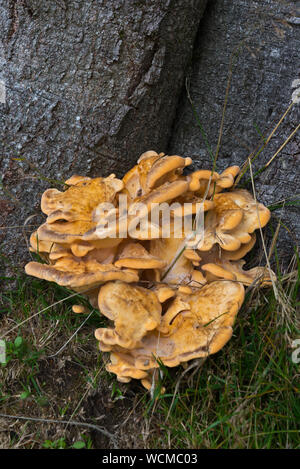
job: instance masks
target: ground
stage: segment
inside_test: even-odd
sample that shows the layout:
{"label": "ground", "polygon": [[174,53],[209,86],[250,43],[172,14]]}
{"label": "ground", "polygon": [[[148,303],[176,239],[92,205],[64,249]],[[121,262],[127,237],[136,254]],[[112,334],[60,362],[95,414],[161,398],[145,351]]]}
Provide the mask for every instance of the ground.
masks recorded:
{"label": "ground", "polygon": [[[190,362],[188,368],[161,369],[162,383],[167,391],[162,395],[159,385],[152,394],[144,390],[137,380],[127,384],[118,383],[114,376],[104,370],[109,355],[98,351],[94,333],[95,328],[107,324],[99,312],[90,307],[91,317],[71,312],[72,304],[78,304],[78,296],[74,297],[74,293],[50,283],[26,277],[22,272],[15,271],[16,283],[9,289],[10,278],[1,278],[5,287],[1,295],[1,336],[7,340],[7,363],[0,368],[0,448],[9,448],[163,448],[299,448],[299,423],[300,419],[298,365],[292,361],[292,342],[298,334],[295,312],[300,275],[299,261],[295,255],[290,272],[279,278],[276,287],[278,297],[276,301],[273,289],[248,289],[243,307],[238,314],[232,339],[221,351],[205,360]],[[86,300],[80,296],[80,303],[87,305]]]}

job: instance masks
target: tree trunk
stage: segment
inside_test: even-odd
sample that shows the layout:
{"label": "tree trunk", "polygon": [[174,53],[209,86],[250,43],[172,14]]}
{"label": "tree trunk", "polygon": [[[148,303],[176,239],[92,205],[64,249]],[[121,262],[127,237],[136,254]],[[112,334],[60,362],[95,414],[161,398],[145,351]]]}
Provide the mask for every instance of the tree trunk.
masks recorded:
{"label": "tree trunk", "polygon": [[[96,176],[106,176],[113,172],[120,176],[133,165],[143,151],[153,149],[160,151],[166,150],[179,96],[182,88],[187,64],[191,57],[195,35],[205,6],[206,0],[79,0],[0,0],[0,104],[2,193],[0,197],[0,238],[3,253],[15,262],[27,256],[27,247],[20,228],[11,228],[16,225],[23,225],[27,217],[39,211],[39,203],[42,192],[51,185],[41,177],[63,181],[75,173]],[[30,232],[40,220],[33,217],[26,229]],[[14,158],[23,158],[27,161],[15,161]]]}

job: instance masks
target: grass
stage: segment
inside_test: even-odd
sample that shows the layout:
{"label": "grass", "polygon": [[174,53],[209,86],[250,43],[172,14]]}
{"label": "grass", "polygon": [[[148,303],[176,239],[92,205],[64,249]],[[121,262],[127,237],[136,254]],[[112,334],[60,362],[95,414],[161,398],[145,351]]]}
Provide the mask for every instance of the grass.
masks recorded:
{"label": "grass", "polygon": [[[7,361],[0,369],[0,446],[7,448],[83,448],[114,447],[109,435],[114,434],[120,447],[172,448],[299,448],[300,407],[299,402],[299,365],[292,362],[292,341],[299,336],[296,313],[299,303],[297,297],[300,278],[300,264],[296,254],[290,274],[279,275],[276,288],[280,298],[276,301],[273,289],[248,289],[246,299],[237,319],[232,339],[219,353],[204,360],[194,361],[189,369],[167,369],[161,364],[162,381],[151,396],[138,383],[120,384],[104,370],[105,356],[98,352],[93,334],[95,328],[105,324],[99,313],[90,307],[91,315],[80,329],[87,316],[71,313],[72,304],[87,304],[83,297],[74,297],[68,290],[46,282],[19,275],[13,288],[4,290],[1,295],[1,336],[7,333]],[[29,417],[34,420],[8,418],[1,415]],[[105,403],[95,411],[93,405],[100,400]],[[127,429],[132,428],[130,442]],[[166,388],[165,395],[160,392],[162,386]],[[9,279],[2,278],[2,284],[8,283]],[[68,342],[76,330],[76,335]],[[44,309],[43,313],[35,314]]]}
{"label": "grass", "polygon": [[[71,310],[73,304],[88,304],[84,298],[71,296],[67,290],[56,285],[27,278],[20,273],[11,289],[2,289],[0,306],[1,324],[1,337],[5,336],[6,344],[6,363],[0,365],[0,414],[23,415],[33,418],[48,418],[59,419],[73,414],[85,388],[91,389],[95,384],[95,375],[103,366],[93,338],[94,329],[103,323],[98,312],[91,309],[91,315],[80,331],[55,358],[48,358],[57,353],[80,326],[86,318],[81,315],[75,315]],[[31,429],[37,426],[26,423],[17,425],[18,431],[0,433],[5,439],[5,443],[0,442],[0,447],[44,447],[45,441],[51,447],[48,433],[53,434],[53,443],[64,439],[66,447],[70,447],[78,441],[84,441],[85,435],[84,428],[70,429],[66,440],[64,429],[58,422],[56,431],[53,425],[47,425],[32,438]],[[4,422],[0,415],[0,429],[15,427],[17,422]],[[1,278],[2,286],[9,282],[9,278]],[[41,315],[35,312],[48,308]],[[70,296],[69,300],[58,301]],[[91,445],[87,442],[84,447]],[[81,408],[76,414],[80,414]],[[51,306],[55,301],[56,305]]]}
{"label": "grass", "polygon": [[[175,400],[172,391],[174,387],[174,379],[166,378],[163,384],[168,390],[168,394],[160,396],[150,413],[152,425],[158,425],[160,430],[160,438],[155,437],[153,442],[164,448],[299,448],[300,415],[298,374],[300,366],[292,362],[291,357],[292,352],[290,338],[299,335],[291,309],[291,315],[284,318],[280,305],[275,299],[274,293],[271,289],[265,292],[254,292],[248,291],[245,303],[239,314],[232,339],[221,352],[199,363],[198,367],[185,376],[180,385]],[[288,296],[293,301],[298,287],[299,277],[297,281],[296,276],[283,283]],[[170,412],[170,406],[173,399],[173,405]]]}

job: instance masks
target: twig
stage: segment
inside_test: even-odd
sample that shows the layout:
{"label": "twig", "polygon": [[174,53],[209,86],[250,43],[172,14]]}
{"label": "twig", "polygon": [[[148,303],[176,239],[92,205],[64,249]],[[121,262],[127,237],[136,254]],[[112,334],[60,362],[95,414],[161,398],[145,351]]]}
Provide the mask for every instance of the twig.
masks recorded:
{"label": "twig", "polygon": [[275,158],[282,150],[286,145],[293,137],[297,132],[300,128],[300,124],[299,124],[280,147],[277,151],[273,156],[266,164],[262,169],[261,171],[262,171],[268,167]]}
{"label": "twig", "polygon": [[49,423],[68,424],[78,426],[83,426],[97,431],[101,433],[107,437],[112,440],[115,449],[118,449],[116,437],[105,429],[94,424],[84,423],[86,422],[72,421],[61,420],[51,419],[46,419],[34,417],[30,417],[17,415],[12,415],[4,414],[0,413],[0,417],[4,418],[31,421],[41,422],[45,423]]}
{"label": "twig", "polygon": [[202,359],[197,359],[199,360],[195,360],[188,368],[183,371],[176,384],[172,400],[165,422],[167,422],[171,412],[178,390],[180,383],[182,379],[185,375],[187,373],[192,369],[201,365],[202,363],[199,361]]}
{"label": "twig", "polygon": [[291,103],[283,114],[280,119],[263,144],[258,150],[256,153],[252,152],[248,157],[244,164],[240,173],[236,179],[232,189],[234,189],[248,169],[249,165],[250,167],[250,162],[253,162],[265,148],[273,136],[276,131],[279,127],[289,112],[292,108],[294,104],[292,101]]}
{"label": "twig", "polygon": [[15,326],[0,337],[2,339],[13,331],[18,328],[22,325],[28,321],[32,319],[38,315],[42,313],[56,305],[61,303],[71,298],[83,294],[81,293],[86,293],[86,292],[91,290],[91,287],[86,290],[79,292],[77,292],[54,303],[41,310],[27,318],[23,321]]}
{"label": "twig", "polygon": [[267,264],[269,271],[271,281],[276,301],[277,299],[278,301],[278,293],[274,280],[273,275],[270,264],[269,257],[267,253],[267,252],[263,235],[262,230],[259,214],[258,205],[256,195],[255,186],[253,177],[252,164],[250,159],[249,162],[249,166],[252,185],[253,195],[255,200],[257,216],[259,224],[259,228],[262,242]]}
{"label": "twig", "polygon": [[44,358],[53,358],[57,356],[61,351],[63,351],[68,344],[79,331],[88,320],[94,312],[94,310],[92,310],[88,316],[86,318],[76,330],[69,338],[61,348],[55,353]]}
{"label": "twig", "polygon": [[[66,428],[67,430],[68,424],[72,422],[72,419],[76,413],[82,402],[86,396],[89,391],[89,389],[88,387],[79,401],[76,407],[72,413],[69,420],[67,425]],[[96,374],[94,378],[94,385],[96,382],[96,380],[99,374],[102,370],[100,367]]]}

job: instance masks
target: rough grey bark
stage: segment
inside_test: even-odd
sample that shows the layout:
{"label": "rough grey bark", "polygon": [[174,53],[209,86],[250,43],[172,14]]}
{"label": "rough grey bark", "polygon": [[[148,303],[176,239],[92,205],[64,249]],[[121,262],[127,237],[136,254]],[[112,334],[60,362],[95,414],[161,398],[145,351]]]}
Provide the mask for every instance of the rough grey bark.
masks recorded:
{"label": "rough grey bark", "polygon": [[[191,57],[194,40],[206,0],[49,0],[0,0],[0,78],[6,85],[6,103],[0,103],[0,126],[1,130],[0,167],[3,189],[0,195],[0,227],[22,225],[28,216],[39,211],[40,194],[51,184],[38,178],[35,169],[24,162],[16,162],[13,158],[27,158],[45,177],[62,180],[75,173],[97,176],[115,172],[119,176],[129,169],[143,151],[150,149],[165,151],[187,65]],[[0,230],[3,253],[15,262],[24,256],[27,249],[20,229]],[[36,224],[40,221],[36,218],[29,221]]]}
{"label": "rough grey bark", "polygon": [[[222,141],[217,166],[220,169],[233,164],[241,165],[250,153],[258,146],[261,134],[268,135],[291,102],[293,80],[300,78],[299,56],[300,46],[300,21],[299,14],[300,2],[273,0],[250,1],[246,0],[209,0],[197,37],[189,80],[190,97],[212,148],[215,153],[221,120],[231,56],[235,52],[235,57]],[[300,132],[283,150],[265,172],[256,179],[257,198],[268,205],[287,198],[299,195]],[[197,166],[211,168],[212,163],[186,91],[184,90],[168,151],[194,158]],[[300,122],[299,103],[288,115],[274,137],[252,166],[254,173],[266,163]],[[292,245],[300,238],[299,219],[299,209],[289,206],[287,201],[285,209],[273,212],[286,224],[293,235],[294,241],[282,227],[279,236],[279,243],[282,259],[293,252]],[[277,222],[274,217],[273,225],[276,229]]]}

